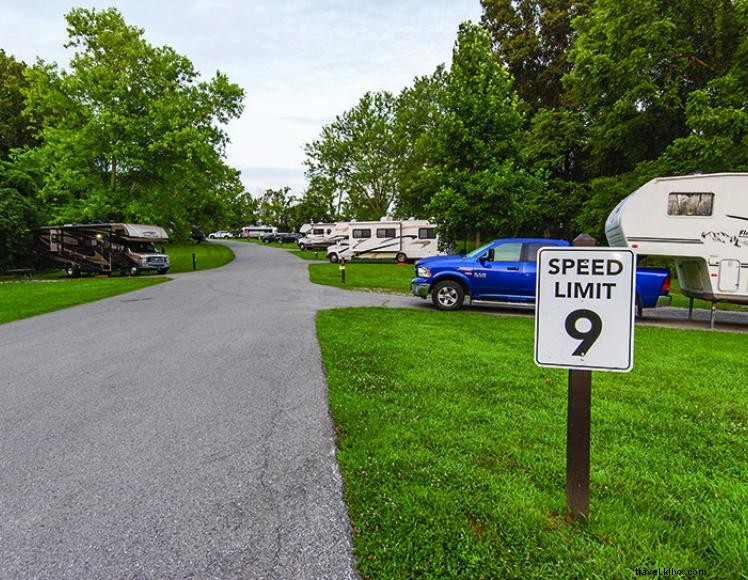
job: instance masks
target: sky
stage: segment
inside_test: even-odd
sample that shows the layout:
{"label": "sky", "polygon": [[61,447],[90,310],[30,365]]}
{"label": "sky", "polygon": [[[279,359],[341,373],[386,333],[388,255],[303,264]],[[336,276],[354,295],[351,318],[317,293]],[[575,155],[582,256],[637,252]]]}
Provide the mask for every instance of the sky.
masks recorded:
{"label": "sky", "polygon": [[129,24],[144,29],[146,41],[155,46],[168,45],[191,60],[204,79],[210,79],[218,69],[245,90],[244,114],[226,127],[231,142],[227,149],[227,163],[242,172],[242,179],[248,191],[257,197],[268,188],[290,186],[294,195],[300,198],[306,186],[304,175],[304,146],[318,137],[323,126],[354,105],[366,91],[388,90],[396,93],[413,82],[414,77],[429,74],[441,63],[449,65],[459,23],[466,20],[479,21],[481,13],[480,0],[130,0],[101,2],[45,0],[0,0],[0,49],[29,65],[39,57],[66,67],[72,53],[63,47],[67,39],[64,14],[74,7],[117,8]]}

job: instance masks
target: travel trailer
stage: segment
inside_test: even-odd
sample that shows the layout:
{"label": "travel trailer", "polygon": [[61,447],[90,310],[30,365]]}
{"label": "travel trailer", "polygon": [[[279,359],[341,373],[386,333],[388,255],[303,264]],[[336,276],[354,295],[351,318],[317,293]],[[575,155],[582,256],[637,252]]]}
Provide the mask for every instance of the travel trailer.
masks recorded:
{"label": "travel trailer", "polygon": [[141,271],[155,271],[161,274],[167,273],[170,265],[169,257],[157,250],[155,244],[168,241],[168,236],[165,230],[159,226],[149,225],[117,223],[96,223],[92,224],[71,224],[42,227],[34,231],[34,249],[49,260],[63,268],[69,277],[77,277],[83,273],[104,274],[109,275],[116,270],[125,275],[134,275]]}
{"label": "travel trailer", "polygon": [[333,229],[336,225],[335,223],[313,223],[302,225],[299,231],[303,236],[296,242],[301,250],[324,250],[337,242],[332,236]]}
{"label": "travel trailer", "polygon": [[340,241],[327,249],[328,260],[334,263],[344,259],[393,259],[399,263],[404,263],[409,260],[423,258],[439,254],[435,225],[426,220],[417,220],[413,218],[406,220],[394,220],[390,218],[383,218],[379,221],[365,222],[350,222],[335,225],[332,235],[341,235]]}
{"label": "travel trailer", "polygon": [[241,228],[240,237],[243,238],[256,238],[258,239],[266,235],[277,233],[278,230],[277,227],[271,226],[258,225],[254,226],[246,226]]}
{"label": "travel trailer", "polygon": [[675,263],[681,290],[685,296],[712,301],[714,318],[714,304],[718,301],[748,304],[748,173],[721,173],[657,178],[647,183],[621,201],[608,217],[605,228],[606,236],[610,245],[631,247],[637,254],[672,257]]}

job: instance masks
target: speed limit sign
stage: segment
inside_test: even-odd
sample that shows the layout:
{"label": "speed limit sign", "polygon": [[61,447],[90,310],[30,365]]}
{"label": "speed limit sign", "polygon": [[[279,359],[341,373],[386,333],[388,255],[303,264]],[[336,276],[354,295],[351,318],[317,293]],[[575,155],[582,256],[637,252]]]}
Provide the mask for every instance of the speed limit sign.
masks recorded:
{"label": "speed limit sign", "polygon": [[535,361],[538,366],[588,370],[629,371],[633,366],[633,342],[635,291],[635,257],[633,251],[621,248],[549,247],[538,251],[536,290]]}

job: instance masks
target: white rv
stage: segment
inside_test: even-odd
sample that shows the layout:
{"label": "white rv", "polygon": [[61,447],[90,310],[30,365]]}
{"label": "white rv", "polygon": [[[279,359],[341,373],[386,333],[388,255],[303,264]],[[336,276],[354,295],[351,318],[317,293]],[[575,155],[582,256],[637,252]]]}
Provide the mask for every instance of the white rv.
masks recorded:
{"label": "white rv", "polygon": [[350,222],[343,224],[337,224],[332,234],[348,234],[341,241],[327,249],[328,260],[334,263],[344,259],[393,259],[399,263],[404,263],[409,260],[422,258],[438,254],[438,238],[435,225],[426,220],[417,220],[413,218],[406,220],[394,220],[390,218],[383,218],[379,221],[365,222]]}
{"label": "white rv", "polygon": [[300,226],[299,232],[304,235],[296,242],[301,250],[323,250],[336,242],[332,236],[333,228],[337,225],[333,223],[311,223]]}
{"label": "white rv", "polygon": [[610,246],[626,246],[643,255],[672,257],[675,262],[681,289],[684,295],[716,302],[721,301],[748,304],[748,173],[723,173],[657,178],[647,183],[621,201],[608,217],[604,228]]}

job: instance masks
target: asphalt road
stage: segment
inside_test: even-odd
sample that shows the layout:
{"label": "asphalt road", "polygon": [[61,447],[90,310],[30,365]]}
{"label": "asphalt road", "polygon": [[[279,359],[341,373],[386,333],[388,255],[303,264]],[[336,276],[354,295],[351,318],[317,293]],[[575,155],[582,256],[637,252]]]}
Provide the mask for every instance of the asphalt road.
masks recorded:
{"label": "asphalt road", "polygon": [[315,330],[315,315],[318,309],[337,306],[413,305],[413,298],[348,292],[309,283],[306,263],[282,250],[229,241],[238,258],[221,269],[176,276],[172,282],[125,295],[0,326],[0,578],[340,578],[355,577],[349,526],[335,454],[335,437],[326,399],[326,387]]}

